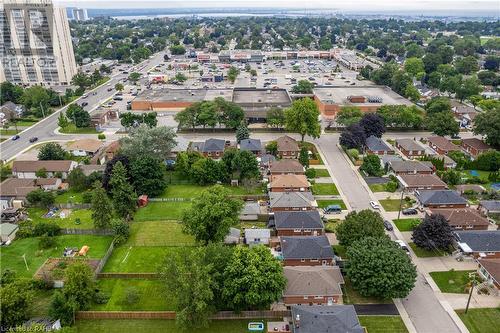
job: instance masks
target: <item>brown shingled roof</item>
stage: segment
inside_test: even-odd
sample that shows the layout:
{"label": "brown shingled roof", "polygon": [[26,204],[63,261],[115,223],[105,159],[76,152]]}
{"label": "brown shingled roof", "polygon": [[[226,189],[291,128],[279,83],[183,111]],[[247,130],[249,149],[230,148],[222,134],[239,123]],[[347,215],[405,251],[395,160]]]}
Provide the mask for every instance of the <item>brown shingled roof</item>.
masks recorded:
{"label": "brown shingled roof", "polygon": [[447,184],[441,180],[438,176],[431,174],[412,174],[408,175],[404,174],[399,176],[409,187],[424,186],[442,186],[447,189]]}
{"label": "brown shingled roof", "polygon": [[287,280],[287,285],[283,296],[312,296],[342,295],[342,291],[340,285],[344,283],[342,275],[338,266],[289,266],[284,268],[284,274]]}
{"label": "brown shingled roof", "polygon": [[273,180],[270,185],[271,188],[308,188],[310,185],[305,176],[305,175],[286,174],[284,175],[277,175],[273,177]]}
{"label": "brown shingled roof", "polygon": [[12,178],[8,178],[0,184],[0,196],[11,197],[24,197],[30,192],[39,188],[35,186],[35,179],[26,179]]}
{"label": "brown shingled roof", "polygon": [[461,150],[460,147],[454,144],[447,139],[441,136],[434,136],[428,138],[429,143],[431,143],[431,147],[435,146],[440,149],[447,151],[457,151]]}
{"label": "brown shingled roof", "polygon": [[270,169],[271,173],[296,173],[303,172],[304,168],[300,162],[294,159],[282,159],[284,160],[280,160],[273,162],[272,161],[271,167]]}
{"label": "brown shingled roof", "polygon": [[497,258],[493,259],[480,259],[479,262],[498,283],[500,283],[500,258]]}
{"label": "brown shingled roof", "polygon": [[277,145],[277,150],[280,151],[300,151],[297,141],[289,136],[285,135],[276,139]]}
{"label": "brown shingled roof", "polygon": [[492,149],[492,147],[485,143],[481,140],[476,138],[468,138],[462,140],[463,143],[468,145],[474,148],[479,150],[483,150]]}
{"label": "brown shingled roof", "polygon": [[43,168],[44,168],[49,172],[66,172],[70,171],[71,166],[74,161],[68,160],[48,160],[44,161],[13,161],[12,172],[35,172]]}
{"label": "brown shingled roof", "polygon": [[443,215],[450,225],[454,226],[473,225],[480,226],[489,225],[489,221],[485,218],[480,215],[476,210],[469,208],[457,208],[453,209],[430,209],[429,211],[433,214],[439,214]]}

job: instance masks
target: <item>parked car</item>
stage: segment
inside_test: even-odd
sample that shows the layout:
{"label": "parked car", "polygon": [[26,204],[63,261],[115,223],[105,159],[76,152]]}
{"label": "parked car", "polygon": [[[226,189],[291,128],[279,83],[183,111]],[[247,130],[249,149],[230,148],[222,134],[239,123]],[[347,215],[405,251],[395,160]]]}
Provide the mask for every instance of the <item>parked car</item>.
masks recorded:
{"label": "parked car", "polygon": [[370,205],[373,209],[380,210],[380,205],[374,201],[370,201]]}
{"label": "parked car", "polygon": [[82,102],[81,106],[84,107],[88,105],[88,102]]}
{"label": "parked car", "polygon": [[12,137],[12,141],[15,141],[19,139],[21,137],[19,135],[15,135]]}
{"label": "parked car", "polygon": [[408,246],[401,240],[398,239],[393,241],[395,242],[399,245],[402,250],[404,250],[409,256],[410,252]]}
{"label": "parked car", "polygon": [[113,90],[114,89],[111,87],[106,90],[109,92]]}
{"label": "parked car", "polygon": [[83,94],[82,97],[84,99],[88,97],[88,94]]}
{"label": "parked car", "polygon": [[403,215],[417,215],[418,213],[418,211],[414,208],[407,208],[402,211]]}
{"label": "parked car", "polygon": [[387,231],[392,231],[393,229],[393,227],[390,221],[386,220],[384,220],[384,226]]}
{"label": "parked car", "polygon": [[326,214],[340,214],[341,212],[341,207],[338,205],[330,205],[326,207],[325,207],[323,211]]}
{"label": "parked car", "polygon": [[31,143],[35,143],[34,142],[38,141],[38,137],[33,137],[29,139],[30,144]]}

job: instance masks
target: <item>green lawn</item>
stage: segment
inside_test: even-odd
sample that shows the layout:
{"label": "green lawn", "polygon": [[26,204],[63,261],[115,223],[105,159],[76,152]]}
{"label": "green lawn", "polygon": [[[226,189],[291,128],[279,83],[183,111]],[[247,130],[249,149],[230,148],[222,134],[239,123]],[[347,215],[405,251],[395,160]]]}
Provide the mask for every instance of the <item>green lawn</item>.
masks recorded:
{"label": "green lawn", "polygon": [[149,202],[146,207],[139,208],[134,217],[134,221],[142,221],[165,220],[181,220],[183,210],[184,210],[190,207],[191,203],[190,201],[169,201],[167,202]]}
{"label": "green lawn", "polygon": [[185,251],[189,251],[190,248],[182,247],[162,247],[158,246],[152,247],[141,247],[122,246],[115,248],[115,249],[104,267],[103,272],[144,273],[155,273],[160,265],[168,254],[177,252],[184,253]]}
{"label": "green lawn", "polygon": [[[479,178],[487,182],[486,184],[479,184],[486,188],[490,188],[492,183],[493,182],[490,182],[488,178],[490,174],[490,171],[487,171],[475,170],[477,173]],[[472,173],[471,175],[471,170],[465,170],[461,172],[461,177],[465,179],[469,178],[473,178]]]}
{"label": "green lawn", "polygon": [[425,258],[426,257],[432,257],[445,256],[446,254],[446,252],[434,250],[435,251],[429,251],[421,248],[416,245],[415,243],[411,242],[410,241],[409,245],[412,249],[417,257]]}
{"label": "green lawn", "polygon": [[394,219],[393,221],[399,231],[403,232],[408,231],[412,231],[414,227],[415,226],[421,222],[421,218],[406,218],[404,219]]}
{"label": "green lawn", "polygon": [[[27,211],[30,218],[36,223],[54,223],[63,228],[88,229],[92,229],[94,228],[90,209],[81,209],[69,210],[71,211],[69,216],[65,218],[61,218],[57,217],[53,218],[44,218],[43,216],[48,211],[41,208],[28,208]],[[76,219],[80,219],[80,224],[75,223]]]}
{"label": "green lawn", "polygon": [[[165,191],[160,197],[163,198],[192,198],[197,196],[202,191],[210,187],[211,186],[201,186],[193,184],[180,184],[176,185],[169,185]],[[261,188],[251,189],[247,189],[242,186],[224,186],[229,190],[232,195],[262,194],[263,193]]]}
{"label": "green lawn", "polygon": [[471,333],[500,333],[500,308],[483,308],[479,309],[469,309],[466,315],[463,310],[456,310],[457,313],[470,332]]}
{"label": "green lawn", "polygon": [[[24,120],[19,120],[16,122],[18,127],[28,127],[33,125],[39,121],[39,120],[32,119],[34,120],[26,119],[22,119]],[[9,122],[8,126],[9,125],[11,127],[15,127],[15,125],[13,122]]]}
{"label": "green lawn", "polygon": [[[99,289],[110,297],[106,304],[97,304],[92,307],[92,310],[113,311],[164,311],[175,310],[175,301],[164,293],[162,284],[165,282],[159,280],[135,279],[100,279],[98,282]],[[134,294],[138,296],[135,300],[130,294]]]}
{"label": "green lawn", "polygon": [[327,169],[323,169],[315,168],[316,176],[316,178],[325,177],[330,177],[330,175]]}
{"label": "green lawn", "polygon": [[[56,237],[56,247],[50,249],[42,250],[38,249],[39,238],[16,239],[10,246],[0,248],[0,259],[2,272],[9,269],[16,271],[19,277],[31,277],[47,258],[52,257],[61,257],[63,252],[64,247],[76,247],[80,248],[84,245],[88,245],[90,249],[88,253],[88,258],[101,258],[105,253],[111,243],[112,237],[108,236],[80,235],[62,235]],[[27,271],[22,255],[25,254],[28,267]]]}
{"label": "green lawn", "polygon": [[191,246],[195,244],[193,236],[183,234],[181,224],[175,221],[149,221],[147,222],[133,222],[131,225],[131,231],[130,238],[124,246]]}
{"label": "green lawn", "polygon": [[467,285],[470,282],[469,273],[475,272],[470,270],[464,270],[460,271],[450,270],[451,271],[433,272],[429,273],[439,288],[443,293],[468,293]]}
{"label": "green lawn", "polygon": [[320,208],[324,208],[330,205],[340,205],[340,206],[342,210],[346,210],[346,206],[344,202],[340,199],[336,200],[317,200],[318,206]]}
{"label": "green lawn", "polygon": [[383,184],[370,184],[369,187],[370,188],[372,192],[386,192],[385,185]]}
{"label": "green lawn", "polygon": [[[400,205],[400,200],[396,199],[383,199],[378,201],[380,202],[380,203],[383,207],[385,211],[399,211]],[[405,209],[411,207],[411,203],[404,200],[403,199],[402,205],[402,209]]]}
{"label": "green lawn", "polygon": [[[99,333],[103,332],[110,333],[150,333],[154,332],[177,333],[185,333],[186,331],[179,329],[175,324],[175,320],[162,320],[158,319],[146,320],[130,320],[122,319],[120,320],[78,320],[75,325],[78,333]],[[213,320],[208,328],[200,329],[191,329],[186,332],[193,333],[248,333],[248,328],[247,326],[250,321],[265,322],[277,320],[269,320],[250,319],[246,320]]]}
{"label": "green lawn", "polygon": [[95,128],[91,127],[78,128],[72,123],[71,122],[68,126],[59,129],[60,133],[69,134],[97,134],[100,132],[97,132]]}
{"label": "green lawn", "polygon": [[16,132],[15,128],[9,129],[0,128],[0,135],[11,136],[12,136],[22,131],[19,128]]}
{"label": "green lawn", "polygon": [[345,304],[391,304],[393,303],[392,299],[380,299],[373,297],[366,297],[359,294],[353,287],[348,277],[346,276],[344,277],[345,283],[343,287],[344,293],[343,298]]}
{"label": "green lawn", "polygon": [[59,204],[72,203],[83,203],[83,196],[84,192],[77,192],[73,190],[69,190],[64,192],[56,196],[55,201],[55,203]]}
{"label": "green lawn", "polygon": [[365,327],[368,333],[404,333],[408,332],[404,323],[400,316],[362,316],[364,315],[358,317],[361,325]]}
{"label": "green lawn", "polygon": [[339,195],[339,192],[335,184],[331,183],[317,183],[312,185],[312,193],[315,195]]}

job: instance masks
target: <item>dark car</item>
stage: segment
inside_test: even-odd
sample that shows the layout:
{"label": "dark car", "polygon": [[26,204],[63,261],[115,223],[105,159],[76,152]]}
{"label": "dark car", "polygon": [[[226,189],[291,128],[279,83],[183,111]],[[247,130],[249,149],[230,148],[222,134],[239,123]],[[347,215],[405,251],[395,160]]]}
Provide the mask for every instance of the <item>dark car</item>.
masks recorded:
{"label": "dark car", "polygon": [[12,137],[12,141],[15,141],[21,137],[19,135],[15,135]]}
{"label": "dark car", "polygon": [[84,107],[88,105],[88,102],[82,102],[81,106]]}
{"label": "dark car", "polygon": [[113,90],[114,89],[110,87],[110,88],[107,89],[108,92]]}
{"label": "dark car", "polygon": [[30,144],[31,143],[35,143],[34,142],[38,141],[38,137],[33,137],[29,139]]}
{"label": "dark car", "polygon": [[403,215],[417,215],[418,213],[418,211],[414,208],[407,208],[402,211]]}
{"label": "dark car", "polygon": [[384,221],[384,226],[387,231],[392,231],[393,229],[393,227],[391,223],[389,222],[391,221],[385,220]]}

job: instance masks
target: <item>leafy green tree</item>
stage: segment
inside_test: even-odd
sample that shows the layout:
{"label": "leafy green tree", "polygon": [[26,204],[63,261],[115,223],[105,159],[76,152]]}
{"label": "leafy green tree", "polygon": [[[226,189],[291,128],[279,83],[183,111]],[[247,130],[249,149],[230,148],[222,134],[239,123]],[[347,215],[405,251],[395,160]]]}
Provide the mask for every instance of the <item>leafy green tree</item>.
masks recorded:
{"label": "leafy green tree", "polygon": [[4,104],[8,101],[10,101],[16,104],[17,104],[21,103],[21,99],[23,95],[23,88],[17,85],[15,85],[8,81],[5,81],[0,84],[0,105]]}
{"label": "leafy green tree", "polygon": [[42,207],[47,208],[51,207],[54,204],[55,200],[55,196],[53,192],[49,191],[45,191],[42,189],[36,189],[27,194],[26,198],[29,204],[34,206],[38,206]]}
{"label": "leafy green tree", "polygon": [[91,267],[87,263],[81,262],[77,262],[68,266],[65,271],[65,281],[63,291],[67,299],[72,298],[77,302],[81,310],[86,310],[91,306],[95,293],[95,283]]}
{"label": "leafy green tree", "polygon": [[68,176],[67,180],[71,188],[78,192],[80,192],[86,189],[87,187],[87,178],[83,172],[81,168],[78,167],[74,169],[68,174]]}
{"label": "leafy green tree", "polygon": [[71,120],[72,120],[76,127],[81,128],[89,127],[91,123],[91,119],[89,113],[82,108],[82,107],[77,104],[71,104],[68,108],[66,112],[66,116]]}
{"label": "leafy green tree", "polygon": [[123,243],[129,238],[130,234],[130,228],[128,223],[120,219],[115,219],[111,221],[111,225],[115,238],[115,245],[121,244]]}
{"label": "leafy green tree", "polygon": [[309,98],[305,98],[294,101],[291,107],[285,110],[285,122],[287,130],[298,132],[301,136],[302,143],[306,134],[314,138],[319,138],[321,132],[321,128],[319,120],[320,113],[317,106],[313,100]]}
{"label": "leafy green tree", "polygon": [[201,192],[193,201],[190,209],[184,211],[182,219],[183,227],[184,232],[193,235],[197,241],[205,245],[211,242],[222,242],[224,238],[229,232],[231,226],[236,225],[239,221],[239,213],[243,205],[242,200],[231,198],[229,191],[220,185],[216,185]]}
{"label": "leafy green tree", "polygon": [[180,45],[173,45],[171,46],[170,47],[170,51],[172,55],[182,55],[186,53],[186,50],[184,46]]}
{"label": "leafy green tree", "polygon": [[239,70],[236,67],[232,66],[231,66],[228,71],[227,76],[230,82],[233,83],[234,83],[236,79],[239,74]]}
{"label": "leafy green tree", "polygon": [[176,81],[181,82],[181,83],[186,81],[187,79],[186,75],[182,74],[184,73],[179,72],[177,73],[176,74],[174,78]]}
{"label": "leafy green tree", "polygon": [[78,73],[74,75],[71,81],[71,84],[80,88],[80,90],[84,91],[86,87],[88,87],[90,84],[88,76],[84,73],[82,72],[78,72]]}
{"label": "leafy green tree", "polygon": [[421,97],[421,95],[417,88],[415,86],[411,85],[407,85],[403,94],[406,97],[415,103],[419,101]]}
{"label": "leafy green tree", "polygon": [[366,141],[366,137],[365,133],[364,128],[357,124],[352,124],[343,131],[340,136],[339,142],[341,146],[347,149],[351,149],[355,148],[359,151],[363,150]]}
{"label": "leafy green tree", "polygon": [[143,156],[147,156],[164,160],[170,156],[171,150],[175,147],[176,143],[175,139],[176,135],[172,128],[163,126],[151,128],[145,124],[142,124],[131,130],[128,136],[120,139],[120,149],[122,154],[133,160]]}
{"label": "leafy green tree", "polygon": [[113,207],[109,198],[101,183],[95,181],[94,186],[92,193],[91,205],[92,219],[94,223],[94,227],[97,229],[106,229],[110,227],[111,222],[113,215]]}
{"label": "leafy green tree", "polygon": [[247,179],[256,179],[260,177],[260,173],[259,166],[256,156],[252,152],[248,151],[237,151],[232,162],[232,166],[231,168],[233,173],[237,173],[240,180]]}
{"label": "leafy green tree", "polygon": [[301,147],[299,154],[299,162],[306,168],[310,167],[309,166],[309,156],[308,149],[305,147]]}
{"label": "leafy green tree", "polygon": [[266,151],[270,154],[276,156],[277,154],[277,142],[273,140],[273,141],[268,142],[268,144],[266,146]]}
{"label": "leafy green tree", "polygon": [[414,287],[417,275],[416,269],[405,252],[394,242],[386,237],[365,237],[363,234],[362,238],[352,244],[347,250],[347,255],[349,259],[349,264],[347,268],[347,275],[353,286],[353,288],[363,296],[370,297],[375,297],[384,299],[395,298],[403,298],[407,296]]}
{"label": "leafy green tree", "polygon": [[58,126],[62,128],[66,128],[69,124],[69,121],[65,115],[64,112],[60,112],[59,114],[58,121]]}
{"label": "leafy green tree", "polygon": [[23,94],[21,98],[21,102],[27,110],[34,114],[35,116],[40,117],[47,116],[50,112],[50,96],[47,89],[37,85],[35,85],[24,90]]}
{"label": "leafy green tree", "polygon": [[292,87],[292,93],[299,94],[311,94],[313,91],[313,84],[308,80],[299,80],[296,85]]}
{"label": "leafy green tree", "polygon": [[2,284],[0,291],[0,312],[1,314],[0,321],[3,328],[13,327],[22,323],[29,318],[30,310],[32,305],[32,301],[34,296],[32,290],[23,282],[16,281],[8,284]]}
{"label": "leafy green tree", "polygon": [[455,62],[455,67],[458,72],[462,74],[469,74],[475,72],[477,72],[479,68],[478,64],[477,59],[472,56],[466,56],[468,57],[464,57],[458,58]]}
{"label": "leafy green tree", "polygon": [[250,137],[250,133],[248,128],[246,124],[242,123],[236,130],[236,139],[239,144],[242,140],[247,139]]}
{"label": "leafy green tree", "polygon": [[426,104],[425,108],[428,115],[434,115],[438,113],[445,112],[451,112],[451,104],[449,98],[443,97],[434,97]]}
{"label": "leafy green tree", "polygon": [[124,85],[121,83],[116,83],[115,86],[115,90],[116,90],[120,92],[124,90]]}
{"label": "leafy green tree", "polygon": [[272,107],[267,113],[267,124],[271,126],[276,128],[283,127],[285,123],[285,118],[284,111],[282,108]]}
{"label": "leafy green tree", "polygon": [[360,168],[360,170],[365,172],[367,175],[371,176],[375,176],[379,177],[383,174],[383,170],[381,166],[380,159],[377,155],[368,155],[363,158],[363,163]]}
{"label": "leafy green tree", "polygon": [[404,67],[405,71],[410,74],[414,77],[418,74],[425,71],[424,63],[422,59],[414,57],[415,58],[407,58],[405,62]]}
{"label": "leafy green tree", "polygon": [[223,298],[227,303],[229,307],[237,311],[245,309],[267,309],[273,303],[280,299],[286,286],[286,280],[283,274],[283,269],[280,263],[275,259],[267,248],[263,246],[247,247],[237,246],[224,272],[224,288],[222,291]]}
{"label": "leafy green tree", "polygon": [[337,114],[335,120],[338,123],[345,126],[348,126],[359,122],[363,116],[363,112],[357,107],[353,106],[343,106]]}
{"label": "leafy green tree", "polygon": [[374,136],[380,138],[382,137],[383,133],[385,133],[385,127],[384,120],[379,114],[371,113],[366,113],[362,118],[358,124],[363,128],[366,137]]}
{"label": "leafy green tree", "polygon": [[118,216],[125,218],[133,213],[136,209],[136,204],[137,196],[127,176],[127,170],[119,160],[114,166],[109,184],[110,183],[113,206]]}
{"label": "leafy green tree", "polygon": [[451,169],[448,170],[440,172],[438,172],[439,177],[447,184],[450,185],[456,185],[460,184],[461,179],[461,175],[458,171]]}
{"label": "leafy green tree", "polygon": [[356,211],[350,212],[342,223],[337,227],[336,232],[337,239],[339,240],[339,244],[348,247],[352,245],[355,242],[366,237],[378,237],[376,238],[386,237],[384,230],[383,219],[380,213],[367,209],[358,212]]}
{"label": "leafy green tree", "polygon": [[201,185],[214,184],[220,181],[225,181],[226,177],[224,166],[219,162],[215,161],[210,158],[203,158],[196,160],[192,165],[190,169],[190,175],[197,184]]}
{"label": "leafy green tree", "polygon": [[38,159],[41,160],[62,160],[66,159],[67,153],[62,147],[60,144],[54,142],[50,142],[43,145],[42,146],[39,151],[38,155]]}
{"label": "leafy green tree", "polygon": [[158,196],[163,193],[166,187],[165,172],[165,164],[160,159],[147,155],[131,160],[129,173],[133,186],[137,194],[145,194],[151,197]]}
{"label": "leafy green tree", "polygon": [[79,308],[79,306],[76,301],[73,297],[67,298],[62,290],[57,290],[52,297],[51,303],[49,309],[49,315],[53,318],[57,318],[61,320],[61,325],[71,325],[75,319],[75,315]]}
{"label": "leafy green tree", "polygon": [[475,77],[471,77],[463,80],[459,86],[457,87],[456,92],[455,90],[456,95],[455,97],[462,101],[470,97],[471,96],[478,95],[482,90],[481,84],[479,80]]}
{"label": "leafy green tree", "polygon": [[414,230],[412,236],[413,242],[418,246],[429,251],[436,250],[448,251],[453,242],[454,238],[452,234],[452,229],[443,215],[437,214],[432,214],[432,215],[425,217],[423,221]]}
{"label": "leafy green tree", "polygon": [[442,136],[451,135],[449,136],[457,135],[459,131],[459,124],[455,119],[451,110],[446,112],[441,112],[428,117],[427,120],[427,126],[430,131],[437,135]]}
{"label": "leafy green tree", "polygon": [[500,151],[494,150],[492,149],[488,151],[483,153],[478,156],[477,157],[474,163],[475,168],[479,170],[488,171],[498,171],[500,168]]}
{"label": "leafy green tree", "polygon": [[130,81],[134,84],[136,84],[139,79],[141,78],[141,74],[137,72],[133,72],[129,74],[128,79]]}

